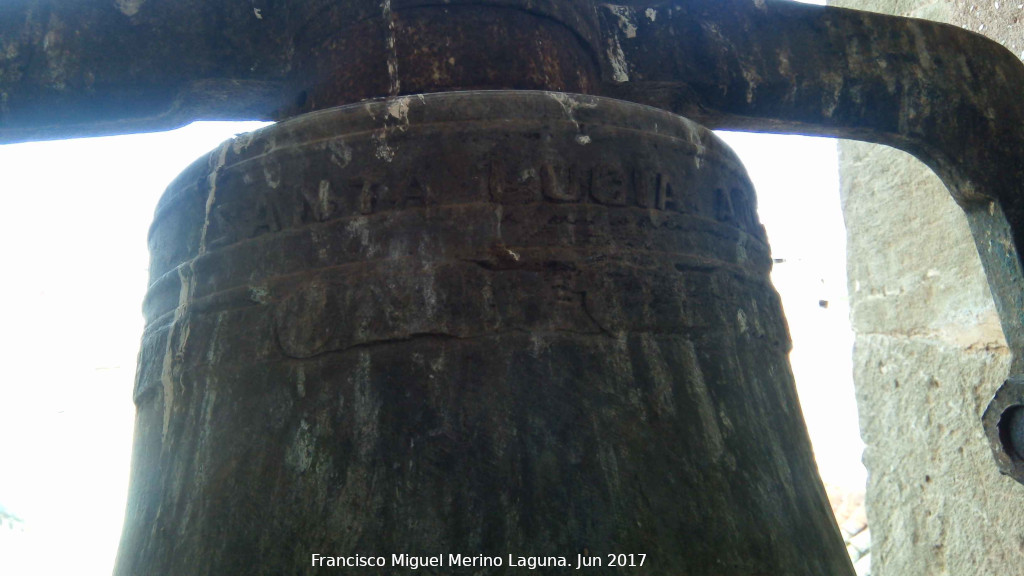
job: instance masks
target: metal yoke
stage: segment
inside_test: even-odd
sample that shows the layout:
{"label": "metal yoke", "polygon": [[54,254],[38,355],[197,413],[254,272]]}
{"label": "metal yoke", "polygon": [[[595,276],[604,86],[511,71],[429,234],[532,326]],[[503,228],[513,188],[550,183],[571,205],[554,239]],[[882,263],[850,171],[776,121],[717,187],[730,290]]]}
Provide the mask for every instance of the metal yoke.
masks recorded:
{"label": "metal yoke", "polygon": [[[538,89],[600,95],[655,106],[717,128],[844,137],[886,144],[915,155],[937,173],[967,214],[1013,356],[1012,374],[1024,374],[1024,284],[1019,246],[1024,242],[1024,113],[1019,96],[1024,90],[1024,67],[1012,53],[982,36],[943,24],[776,0],[682,0],[609,4],[586,0],[455,0],[442,4],[420,0],[273,0],[225,3],[194,0],[39,1],[17,0],[0,5],[0,143],[166,129],[203,119],[282,119],[363,99],[470,89]],[[1002,471],[1024,483],[1019,431],[1024,394],[1016,377],[1006,382],[985,414],[986,429]]]}

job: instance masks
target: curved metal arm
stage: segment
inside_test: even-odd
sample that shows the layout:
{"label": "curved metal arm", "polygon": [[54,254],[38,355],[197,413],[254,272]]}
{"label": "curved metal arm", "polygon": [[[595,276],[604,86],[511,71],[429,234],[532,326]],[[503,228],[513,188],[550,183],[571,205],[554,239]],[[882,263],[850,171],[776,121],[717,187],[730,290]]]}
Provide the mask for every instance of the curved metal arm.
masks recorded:
{"label": "curved metal arm", "polygon": [[1017,246],[1024,244],[1024,115],[1019,96],[1024,90],[1024,65],[1011,53],[993,41],[955,27],[932,22],[769,0],[760,2],[723,2],[712,8],[669,7],[645,14],[645,10],[603,8],[621,22],[613,40],[618,62],[609,59],[609,67],[625,70],[620,84],[607,87],[612,95],[673,110],[713,127],[772,132],[792,132],[842,137],[886,144],[915,155],[937,173],[966,212],[984,264],[1009,345],[1015,353],[1013,371],[1021,372],[1021,351],[1024,344],[1024,285]]}
{"label": "curved metal arm", "polygon": [[967,214],[1014,359],[1013,373],[1024,373],[1024,276],[1018,247],[1024,245],[1024,111],[1024,64],[997,43],[958,28],[930,22],[777,0],[679,0],[610,4],[587,0],[369,0],[257,0],[229,2],[194,0],[13,0],[0,4],[0,142],[166,129],[197,119],[273,119],[371,97],[460,89],[525,88],[580,92],[615,97],[671,110],[717,128],[836,136],[886,144],[916,155],[938,174]]}

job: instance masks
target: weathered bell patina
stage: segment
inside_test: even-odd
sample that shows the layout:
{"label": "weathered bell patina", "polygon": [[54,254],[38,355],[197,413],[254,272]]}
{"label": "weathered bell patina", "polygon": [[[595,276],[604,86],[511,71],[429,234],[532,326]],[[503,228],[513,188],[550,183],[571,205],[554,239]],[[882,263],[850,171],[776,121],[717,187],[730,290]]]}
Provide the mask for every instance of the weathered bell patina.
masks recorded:
{"label": "weathered bell patina", "polygon": [[[561,557],[575,565],[578,555],[645,554],[644,574],[850,574],[850,566],[815,469],[787,361],[789,339],[776,293],[768,280],[771,260],[748,178],[732,152],[707,130],[669,112],[604,98],[549,92],[468,92],[374,101],[310,114],[229,141],[184,172],[166,191],[151,231],[152,275],[136,393],[138,412],[132,493],[118,564],[120,574],[314,573],[311,555],[386,557],[387,568],[360,567],[363,573],[392,574],[391,554]],[[507,564],[482,573],[519,573]]]}

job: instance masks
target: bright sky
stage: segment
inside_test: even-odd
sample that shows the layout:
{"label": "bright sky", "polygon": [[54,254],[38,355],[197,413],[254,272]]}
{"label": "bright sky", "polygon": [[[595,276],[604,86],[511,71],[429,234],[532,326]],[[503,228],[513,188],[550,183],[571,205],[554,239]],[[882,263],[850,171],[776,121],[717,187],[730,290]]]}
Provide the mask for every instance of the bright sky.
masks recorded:
{"label": "bright sky", "polygon": [[[0,504],[26,521],[23,533],[0,534],[0,559],[16,574],[108,575],[111,571],[123,517],[134,412],[131,396],[137,350],[142,329],[141,304],[146,286],[146,235],[155,205],[166,184],[191,161],[235,133],[252,129],[259,124],[203,123],[166,133],[0,147],[0,254],[5,272],[0,288],[4,330],[0,334],[0,493]],[[839,206],[835,142],[821,139],[740,134],[723,134],[745,162],[758,191],[760,215],[768,230],[775,257],[786,261],[777,265],[772,278],[782,295],[795,345],[791,360],[824,479],[849,486],[863,485],[864,476],[850,374],[851,345],[845,289],[845,234]]]}
{"label": "bright sky", "polygon": [[719,132],[742,159],[757,191],[759,216],[767,231],[774,258],[783,261],[775,264],[771,278],[780,294],[794,344],[790,357],[805,418],[814,447],[820,473],[825,481],[850,488],[863,487],[867,475],[859,459],[864,448],[860,438],[852,376],[852,355],[853,337],[849,322],[845,250],[846,236],[839,194],[836,140],[819,138]]}
{"label": "bright sky", "polygon": [[4,331],[0,332],[0,366],[4,366],[0,390],[0,504],[26,520],[26,533],[15,536],[0,531],[0,563],[13,574],[110,575],[123,514],[134,413],[131,397],[136,357],[142,328],[141,303],[146,288],[148,261],[146,237],[157,199],[171,179],[190,162],[236,132],[249,130],[259,124],[207,123],[168,133],[0,146],[0,261],[4,262],[4,280],[0,287]]}

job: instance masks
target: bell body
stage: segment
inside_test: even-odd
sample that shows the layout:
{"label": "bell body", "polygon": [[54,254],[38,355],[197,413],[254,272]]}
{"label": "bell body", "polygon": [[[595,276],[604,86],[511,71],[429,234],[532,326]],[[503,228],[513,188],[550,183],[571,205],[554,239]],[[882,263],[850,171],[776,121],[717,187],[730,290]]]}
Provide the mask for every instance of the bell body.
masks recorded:
{"label": "bell body", "polygon": [[385,566],[346,567],[361,575],[393,574],[410,569],[401,555],[441,558],[434,573],[521,574],[520,557],[549,575],[600,562],[599,573],[706,576],[853,574],[814,465],[787,360],[789,338],[777,296],[768,279],[771,261],[750,183],[736,157],[708,131],[676,115],[614,100],[545,92],[442,93],[370,102],[306,115],[232,140],[188,168],[169,188],[159,206],[150,236],[152,276],[135,395],[138,409],[130,496],[116,572],[122,575],[316,574],[336,562],[382,557]]}

